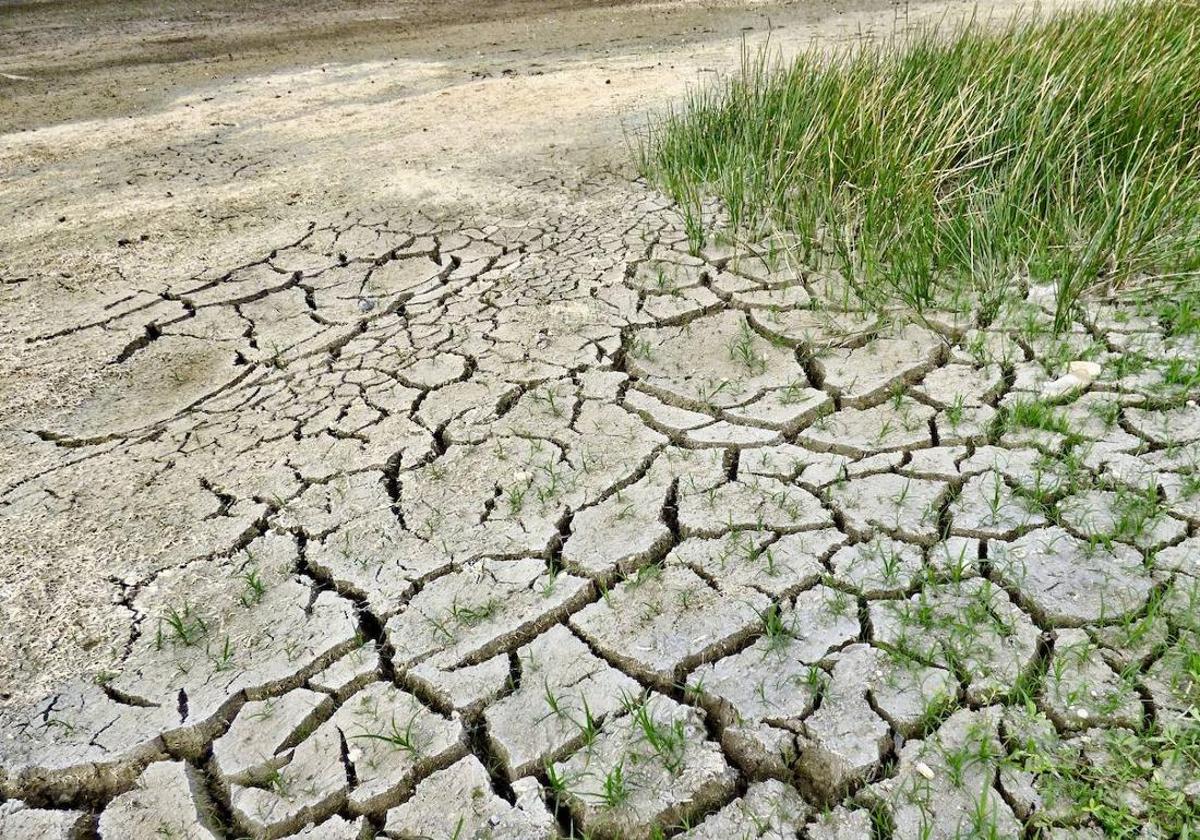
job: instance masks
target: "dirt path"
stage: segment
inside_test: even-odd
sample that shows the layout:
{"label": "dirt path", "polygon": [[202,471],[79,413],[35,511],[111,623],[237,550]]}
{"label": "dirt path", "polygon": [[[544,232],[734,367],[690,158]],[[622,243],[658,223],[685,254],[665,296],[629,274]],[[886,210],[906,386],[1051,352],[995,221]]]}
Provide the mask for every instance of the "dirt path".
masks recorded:
{"label": "dirt path", "polygon": [[[931,703],[950,716],[935,737],[957,743],[998,727],[991,701],[1029,671],[1048,672],[1052,643],[1109,646],[1086,662],[1102,701],[1045,693],[1040,709],[1071,732],[1078,702],[1112,726],[1179,702],[1166,678],[1125,686],[1111,669],[1133,654],[1100,626],[1141,613],[1175,572],[1149,577],[1136,545],[1084,551],[1096,521],[1067,513],[1053,524],[1020,501],[1038,453],[1057,444],[1036,431],[996,428],[997,410],[1049,388],[1051,347],[969,332],[969,318],[891,325],[813,313],[814,285],[748,253],[689,256],[674,213],[632,179],[626,134],[682,92],[736,66],[741,44],[839,42],[966,10],[965,3],[544,4],[363,4],[247,5],[228,15],[216,4],[6,4],[0,45],[2,78],[0,151],[0,611],[0,795],[57,811],[0,804],[0,836],[19,820],[95,822],[103,837],[154,837],[163,824],[185,836],[288,836],[312,820],[349,839],[365,824],[395,836],[459,836],[447,805],[476,789],[466,826],[514,838],[547,837],[571,824],[631,838],[690,817],[736,820],[735,796],[803,822],[858,787],[912,821],[892,794],[934,760],[903,745],[929,732]],[[1145,459],[1168,491],[1153,541],[1182,553],[1198,522],[1173,446],[1197,443],[1195,408],[1137,377],[1109,381],[1068,410],[1101,453],[1084,468],[1108,477]],[[904,669],[886,656],[913,633],[910,596],[944,613]],[[642,763],[627,807],[600,808],[601,781],[630,754]],[[1077,335],[1102,354],[1161,335],[1152,323],[1134,340],[1114,317]],[[984,798],[1004,829],[1027,817],[985,770]],[[948,654],[972,608],[992,617],[981,646]],[[940,813],[960,816],[976,805],[935,783]],[[669,735],[648,754],[637,714],[653,714]],[[545,765],[557,762],[575,785],[555,803]],[[803,628],[777,644],[767,615]],[[854,837],[866,810],[836,812]],[[1042,318],[1035,294],[1011,320]],[[591,733],[581,703],[610,723]],[[409,721],[420,732],[420,749],[403,745]],[[1103,492],[1086,506],[1118,515]],[[571,713],[541,710],[562,693]],[[1095,422],[1111,402],[1121,424]],[[765,671],[760,652],[785,653]],[[667,803],[640,794],[669,788]]]}

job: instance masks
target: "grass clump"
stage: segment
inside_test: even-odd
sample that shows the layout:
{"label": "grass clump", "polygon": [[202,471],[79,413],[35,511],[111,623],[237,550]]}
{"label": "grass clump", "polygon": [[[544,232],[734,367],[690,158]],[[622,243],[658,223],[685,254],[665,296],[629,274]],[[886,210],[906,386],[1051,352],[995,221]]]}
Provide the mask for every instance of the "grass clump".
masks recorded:
{"label": "grass clump", "polygon": [[694,249],[704,244],[700,208],[708,196],[720,199],[735,239],[754,241],[784,231],[796,257],[811,269],[841,273],[857,306],[880,307],[902,303],[913,307],[981,305],[985,314],[999,306],[1015,277],[1056,286],[1055,327],[1066,328],[1084,291],[1183,276],[1193,285],[1200,260],[1197,238],[1200,201],[1200,7],[1196,0],[1138,0],[1041,19],[1021,16],[998,28],[969,21],[947,36],[930,27],[898,40],[826,53],[811,49],[785,67],[746,52],[741,75],[693,95],[684,106],[652,124],[639,149],[641,173],[670,194],[681,208]]}

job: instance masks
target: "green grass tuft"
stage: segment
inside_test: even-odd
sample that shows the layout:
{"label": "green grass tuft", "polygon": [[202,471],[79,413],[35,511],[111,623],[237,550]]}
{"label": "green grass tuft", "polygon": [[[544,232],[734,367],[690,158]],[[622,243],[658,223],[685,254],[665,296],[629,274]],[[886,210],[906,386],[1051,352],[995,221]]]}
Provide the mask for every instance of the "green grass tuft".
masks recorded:
{"label": "green grass tuft", "polygon": [[[746,52],[741,75],[693,95],[682,108],[653,122],[638,151],[642,174],[669,194],[682,210],[694,250],[702,246],[701,207],[707,196],[721,199],[735,240],[756,242],[773,233],[786,232],[795,256],[808,268],[849,279],[856,305],[878,308],[902,304],[918,308],[980,306],[985,313],[996,308],[1017,278],[1056,286],[1055,327],[1066,329],[1084,292],[1183,276],[1192,284],[1200,264],[1200,4],[1193,0],[1137,0],[1043,19],[1023,16],[999,28],[970,21],[948,36],[929,28],[891,42],[828,53],[810,50],[785,67]],[[1191,310],[1171,313],[1182,326],[1192,320]]]}

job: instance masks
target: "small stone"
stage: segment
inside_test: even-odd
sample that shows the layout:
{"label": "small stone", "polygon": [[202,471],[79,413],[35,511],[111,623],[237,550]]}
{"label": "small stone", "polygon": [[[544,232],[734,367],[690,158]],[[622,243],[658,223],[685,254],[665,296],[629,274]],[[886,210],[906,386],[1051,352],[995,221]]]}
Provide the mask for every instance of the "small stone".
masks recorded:
{"label": "small stone", "polygon": [[1068,373],[1080,380],[1084,387],[1091,384],[1100,374],[1102,370],[1102,366],[1098,363],[1090,361],[1073,361],[1068,366]]}
{"label": "small stone", "polygon": [[1056,398],[1065,396],[1085,388],[1087,383],[1081,378],[1072,373],[1068,373],[1058,378],[1042,384],[1041,391],[1042,395],[1049,398]]}

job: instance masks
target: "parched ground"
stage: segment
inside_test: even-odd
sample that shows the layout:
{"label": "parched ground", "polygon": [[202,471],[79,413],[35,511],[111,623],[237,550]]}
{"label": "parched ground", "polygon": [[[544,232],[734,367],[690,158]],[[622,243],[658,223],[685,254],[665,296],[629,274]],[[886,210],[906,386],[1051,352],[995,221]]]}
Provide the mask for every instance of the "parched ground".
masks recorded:
{"label": "parched ground", "polygon": [[[630,172],[625,133],[680,91],[735,66],[742,36],[782,46],[857,37],[963,6],[961,4],[499,4],[483,13],[449,4],[259,7],[8,4],[0,35],[1,111],[13,128],[0,136],[0,838],[400,838],[723,838],[1016,837],[1045,825],[1053,838],[1099,837],[1060,786],[1066,761],[1103,769],[1129,755],[1126,739],[1186,722],[1200,699],[1200,476],[1197,338],[1134,306],[1094,301],[1069,335],[1051,336],[1053,301],[1035,287],[984,324],[976,312],[858,315],[829,281],[791,270],[774,242],[690,253],[677,214]],[[1151,813],[1163,789],[1195,802],[1195,775],[1154,755],[1127,792],[1135,813]]]}

